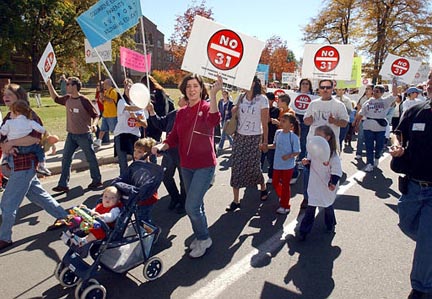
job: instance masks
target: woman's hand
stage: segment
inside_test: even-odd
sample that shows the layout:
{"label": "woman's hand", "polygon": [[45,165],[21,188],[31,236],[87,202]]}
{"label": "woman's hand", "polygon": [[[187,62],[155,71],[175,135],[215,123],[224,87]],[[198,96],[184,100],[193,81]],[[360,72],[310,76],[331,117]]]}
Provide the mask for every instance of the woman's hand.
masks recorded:
{"label": "woman's hand", "polygon": [[154,105],[150,102],[149,102],[146,108],[149,113],[149,115],[153,116],[156,115],[154,108]]}
{"label": "woman's hand", "polygon": [[168,144],[164,143],[159,143],[161,144],[158,144],[152,147],[151,152],[154,155],[156,155],[160,156],[160,152],[165,151],[169,148]]}
{"label": "woman's hand", "polygon": [[310,160],[306,159],[308,158],[303,158],[301,162],[302,164],[302,165],[306,166],[306,165],[310,164]]}
{"label": "woman's hand", "polygon": [[266,143],[262,143],[259,145],[259,149],[264,153],[268,152],[268,144]]}
{"label": "woman's hand", "polygon": [[223,85],[223,81],[221,76],[219,75],[218,74],[216,82],[213,85],[210,91],[210,95],[216,99],[216,96],[218,92],[222,90]]}

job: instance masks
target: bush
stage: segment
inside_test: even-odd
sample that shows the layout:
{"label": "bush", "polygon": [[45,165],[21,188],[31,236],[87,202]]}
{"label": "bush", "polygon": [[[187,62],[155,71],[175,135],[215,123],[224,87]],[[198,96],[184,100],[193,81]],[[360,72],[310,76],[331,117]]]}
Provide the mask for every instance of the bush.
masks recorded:
{"label": "bush", "polygon": [[177,87],[181,80],[185,75],[186,74],[184,71],[180,70],[153,70],[152,75],[162,86],[167,87]]}

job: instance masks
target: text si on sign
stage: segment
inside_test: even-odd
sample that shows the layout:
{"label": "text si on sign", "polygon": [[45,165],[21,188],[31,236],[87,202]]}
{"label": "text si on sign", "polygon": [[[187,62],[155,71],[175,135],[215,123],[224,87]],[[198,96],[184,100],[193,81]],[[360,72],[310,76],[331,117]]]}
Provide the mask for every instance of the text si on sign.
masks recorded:
{"label": "text si on sign", "polygon": [[398,58],[392,63],[391,68],[392,74],[394,74],[396,76],[402,76],[406,74],[409,70],[410,65],[408,60],[404,58]]}
{"label": "text si on sign", "polygon": [[324,72],[329,72],[334,70],[337,66],[339,62],[340,58],[340,57],[339,53],[337,49],[331,46],[324,46],[319,49],[316,53],[314,58],[314,62],[315,66],[319,71]]}
{"label": "text si on sign", "polygon": [[207,48],[207,54],[210,61],[215,68],[222,70],[228,70],[232,69],[237,66],[240,62],[242,58],[243,54],[243,43],[240,37],[233,31],[224,29],[219,31],[212,35],[208,43]]}

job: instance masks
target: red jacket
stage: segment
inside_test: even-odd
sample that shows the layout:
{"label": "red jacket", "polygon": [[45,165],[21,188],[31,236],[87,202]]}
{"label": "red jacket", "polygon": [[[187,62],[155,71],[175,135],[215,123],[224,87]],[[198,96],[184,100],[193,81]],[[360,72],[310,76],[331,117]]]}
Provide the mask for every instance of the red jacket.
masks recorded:
{"label": "red jacket", "polygon": [[164,142],[168,144],[170,148],[178,147],[181,167],[191,169],[195,169],[211,167],[216,165],[216,156],[214,150],[214,128],[220,121],[220,112],[210,113],[210,104],[202,99],[200,102],[192,107],[187,106],[178,110],[173,129]]}

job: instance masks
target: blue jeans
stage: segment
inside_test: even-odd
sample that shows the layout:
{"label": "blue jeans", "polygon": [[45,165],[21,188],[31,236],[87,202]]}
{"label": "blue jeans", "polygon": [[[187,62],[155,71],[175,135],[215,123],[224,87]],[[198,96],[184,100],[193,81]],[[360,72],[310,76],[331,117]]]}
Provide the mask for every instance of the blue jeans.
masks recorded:
{"label": "blue jeans", "polygon": [[342,152],[342,144],[345,138],[349,128],[349,124],[346,124],[348,125],[344,127],[340,127],[339,140],[339,148]]}
{"label": "blue jeans", "polygon": [[113,132],[117,123],[117,117],[109,117],[111,118],[102,117],[102,121],[100,130],[102,131],[109,132]]}
{"label": "blue jeans", "polygon": [[[220,141],[218,145],[218,149],[223,149],[224,143],[225,143],[225,139],[227,138],[230,144],[231,147],[233,143],[233,140],[231,136],[226,134],[223,130],[224,129],[221,129],[221,137]],[[225,122],[222,122],[221,124],[221,128],[225,127],[224,126]]]}
{"label": "blue jeans", "polygon": [[0,206],[2,211],[2,222],[0,228],[0,240],[8,241],[8,242],[12,240],[12,228],[15,223],[16,215],[18,209],[25,196],[33,203],[44,209],[49,214],[55,218],[64,218],[68,215],[66,212],[58,203],[42,186],[36,175],[35,168],[30,168],[32,169],[17,171],[11,171],[6,189],[3,194]]}
{"label": "blue jeans", "polygon": [[428,293],[432,293],[432,257],[431,253],[432,243],[432,236],[431,232],[432,224],[432,187],[422,187],[417,183],[410,181],[408,186],[408,190],[407,194],[400,197],[398,204],[399,226],[404,233],[416,242],[416,247],[414,253],[413,264],[411,274],[411,282],[412,288],[422,292]]}
{"label": "blue jeans", "polygon": [[310,168],[305,166],[303,170],[303,196],[305,200],[308,200],[308,195],[307,191],[308,187],[310,172]]}
{"label": "blue jeans", "polygon": [[307,136],[309,132],[310,126],[305,125],[303,121],[303,115],[300,122],[300,147],[301,151],[297,159],[299,161],[300,161],[307,156],[306,143],[307,145]]}
{"label": "blue jeans", "polygon": [[83,151],[85,155],[86,159],[89,164],[89,168],[91,177],[93,182],[101,182],[101,176],[98,163],[93,146],[93,143],[91,133],[79,134],[74,134],[68,133],[67,136],[64,147],[62,162],[62,167],[61,176],[58,183],[58,186],[67,187],[70,177],[72,159],[77,148],[80,147]]}
{"label": "blue jeans", "polygon": [[[312,229],[315,218],[315,214],[316,208],[315,206],[311,206],[309,205],[306,210],[305,215],[301,223],[299,230],[302,235],[306,235],[306,234],[310,233],[311,229]],[[333,228],[336,224],[336,221],[333,204],[331,206],[324,208],[324,212],[325,224],[327,228],[329,230]]]}
{"label": "blue jeans", "polygon": [[34,153],[36,156],[38,162],[44,162],[45,160],[45,153],[41,146],[38,144],[32,144],[34,145],[26,146],[18,146],[17,148],[19,153],[21,154],[25,154]]}
{"label": "blue jeans", "polygon": [[364,134],[363,125],[363,121],[360,121],[360,122],[357,135],[357,142],[356,155],[357,155],[361,156],[363,151],[364,145]]}
{"label": "blue jeans", "polygon": [[374,163],[374,158],[378,159],[381,157],[384,146],[385,140],[385,131],[377,132],[372,131],[368,130],[364,130],[364,134],[366,149],[367,164],[369,164],[373,165]]}
{"label": "blue jeans", "polygon": [[209,187],[215,171],[214,165],[213,167],[194,169],[181,168],[186,190],[186,196],[185,209],[190,219],[195,236],[199,240],[206,240],[209,236],[207,221],[204,209],[204,196]]}

